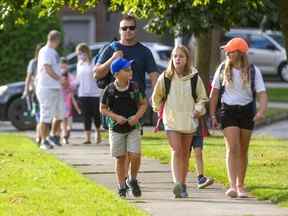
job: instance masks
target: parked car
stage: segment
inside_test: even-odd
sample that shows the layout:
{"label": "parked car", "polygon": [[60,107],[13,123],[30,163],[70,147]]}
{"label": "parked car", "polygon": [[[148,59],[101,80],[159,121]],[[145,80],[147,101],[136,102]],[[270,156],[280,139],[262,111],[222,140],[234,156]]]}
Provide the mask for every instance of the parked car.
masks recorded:
{"label": "parked car", "polygon": [[[224,39],[223,44],[224,44],[234,37],[241,37],[245,39],[249,45],[248,56],[249,61],[259,67],[263,75],[278,75],[283,81],[288,82],[288,72],[287,57],[286,52],[284,46],[284,41],[282,33],[275,31],[266,31],[264,32],[260,30],[256,29],[232,29],[226,33]],[[224,58],[223,54],[221,58]]]}
{"label": "parked car", "polygon": [[[25,99],[22,99],[21,97],[24,90],[24,82],[16,82],[0,86],[0,121],[10,121],[17,129],[22,130],[27,130],[35,128],[36,123],[33,117],[29,116],[29,112],[27,112],[27,107]],[[172,47],[167,46],[156,43],[144,43],[151,51],[155,59],[159,72],[161,72],[166,68],[172,49]],[[77,57],[75,53],[70,53],[67,57],[69,64],[70,71],[73,73],[76,73],[76,69]],[[144,124],[151,125],[155,120],[155,116],[153,113],[151,106],[149,106],[145,114],[144,119]],[[95,58],[100,48],[109,42],[100,42],[90,46],[92,52],[92,56]],[[146,80],[146,84],[147,88],[146,93],[148,98],[152,95],[152,90],[150,81],[147,76]]]}

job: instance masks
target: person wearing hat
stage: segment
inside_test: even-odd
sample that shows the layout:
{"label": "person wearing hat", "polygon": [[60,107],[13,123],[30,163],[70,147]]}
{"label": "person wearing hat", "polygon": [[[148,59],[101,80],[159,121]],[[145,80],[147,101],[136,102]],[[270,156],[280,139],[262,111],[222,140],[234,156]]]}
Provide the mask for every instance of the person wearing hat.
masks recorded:
{"label": "person wearing hat", "polygon": [[[120,197],[126,197],[128,186],[132,191],[133,195],[137,197],[141,196],[141,191],[137,179],[140,163],[138,163],[140,156],[140,141],[141,137],[139,120],[145,113],[147,106],[147,102],[145,96],[139,88],[137,83],[132,80],[133,73],[131,69],[131,64],[133,64],[133,60],[129,60],[122,58],[117,58],[111,62],[111,72],[115,79],[115,81],[109,84],[104,90],[100,105],[100,112],[108,117],[109,137],[110,148],[112,156],[116,159],[115,167],[116,171],[116,178],[119,186],[118,191]],[[126,167],[127,157],[131,164],[130,176],[126,179],[128,171]]]}
{"label": "person wearing hat", "polygon": [[[226,165],[230,188],[226,191],[226,195],[232,198],[238,197],[243,198],[248,197],[244,183],[248,161],[248,150],[251,136],[254,124],[265,117],[265,113],[267,109],[267,95],[263,79],[260,70],[254,65],[250,65],[247,57],[248,45],[244,39],[238,37],[230,40],[223,48],[227,57],[224,62],[220,64],[214,76],[212,83],[212,89],[210,95],[210,114],[213,127],[218,127],[218,121],[216,117],[216,109],[219,98],[221,101],[221,110],[219,119],[224,135],[224,139],[226,146]],[[259,105],[258,110],[254,107],[256,95],[259,100]]]}

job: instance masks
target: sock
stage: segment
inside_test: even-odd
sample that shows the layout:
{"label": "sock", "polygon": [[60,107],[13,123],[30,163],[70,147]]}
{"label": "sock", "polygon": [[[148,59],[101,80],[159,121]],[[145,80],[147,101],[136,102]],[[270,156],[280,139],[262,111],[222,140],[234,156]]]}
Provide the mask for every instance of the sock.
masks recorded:
{"label": "sock", "polygon": [[199,174],[197,178],[198,178],[199,181],[202,177],[205,177],[201,174],[200,175]]}

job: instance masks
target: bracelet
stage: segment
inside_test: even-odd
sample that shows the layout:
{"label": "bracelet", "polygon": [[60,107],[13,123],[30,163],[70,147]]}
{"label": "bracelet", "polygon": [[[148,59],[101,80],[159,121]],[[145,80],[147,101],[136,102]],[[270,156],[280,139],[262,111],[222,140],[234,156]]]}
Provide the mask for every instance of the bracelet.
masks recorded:
{"label": "bracelet", "polygon": [[211,116],[212,119],[216,119],[216,115],[214,114],[212,115]]}

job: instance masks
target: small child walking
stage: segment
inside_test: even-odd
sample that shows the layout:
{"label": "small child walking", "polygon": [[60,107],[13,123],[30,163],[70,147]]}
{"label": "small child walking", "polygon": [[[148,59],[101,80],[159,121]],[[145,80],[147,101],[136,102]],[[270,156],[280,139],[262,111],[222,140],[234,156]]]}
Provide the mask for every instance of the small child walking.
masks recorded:
{"label": "small child walking", "polygon": [[[100,112],[108,117],[109,137],[110,148],[112,155],[116,160],[115,166],[118,185],[119,186],[118,191],[120,197],[126,197],[128,189],[130,189],[135,197],[141,196],[141,191],[137,179],[138,172],[140,167],[140,163],[138,163],[141,151],[140,119],[145,113],[147,106],[147,102],[144,94],[139,89],[138,85],[132,79],[132,74],[131,65],[133,60],[129,61],[123,58],[116,58],[111,65],[111,74],[115,77],[115,81],[111,83],[105,88],[100,105]],[[131,164],[130,177],[128,174],[128,160]],[[129,176],[127,180],[125,176]]]}
{"label": "small child walking", "polygon": [[69,73],[68,66],[68,60],[65,58],[61,58],[60,62],[61,64],[62,75],[68,83],[68,87],[63,89],[64,99],[65,113],[64,118],[62,122],[62,143],[65,144],[69,144],[69,140],[71,129],[72,131],[73,113],[73,106],[79,115],[80,113],[81,115],[81,111],[76,100],[74,96],[75,82],[75,78]]}

